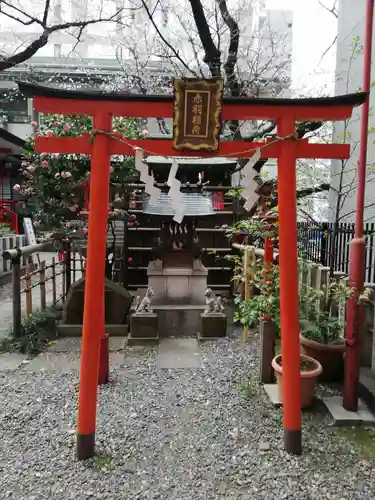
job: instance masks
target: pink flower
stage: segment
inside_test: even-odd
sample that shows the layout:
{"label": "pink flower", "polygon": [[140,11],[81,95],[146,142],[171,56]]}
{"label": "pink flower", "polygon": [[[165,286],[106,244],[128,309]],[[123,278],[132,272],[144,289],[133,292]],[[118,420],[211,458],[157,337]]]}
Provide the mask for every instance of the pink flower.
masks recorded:
{"label": "pink flower", "polygon": [[129,227],[133,227],[133,223],[132,222],[128,222],[127,225]]}
{"label": "pink flower", "polygon": [[47,137],[51,137],[54,136],[54,132],[51,130],[47,130],[46,133]]}
{"label": "pink flower", "polygon": [[127,259],[128,263],[130,263],[134,260],[130,257]]}
{"label": "pink flower", "polygon": [[60,173],[58,172],[57,172],[54,177],[57,179],[60,177]]}
{"label": "pink flower", "polygon": [[49,165],[48,161],[44,160],[44,162],[43,160],[41,164],[42,166],[43,167],[48,167]]}
{"label": "pink flower", "polygon": [[52,127],[56,127],[57,124],[56,121],[53,121],[51,124]]}
{"label": "pink flower", "polygon": [[114,128],[113,131],[113,133],[118,133],[118,129],[116,128]]}
{"label": "pink flower", "polygon": [[146,137],[149,135],[148,129],[147,131],[145,128],[142,132],[143,136]]}
{"label": "pink flower", "polygon": [[36,167],[31,165],[27,167],[26,170],[30,173],[34,173],[36,169]]}
{"label": "pink flower", "polygon": [[132,216],[131,214],[130,220],[131,220],[135,221],[137,217],[136,216],[134,213]]}
{"label": "pink flower", "polygon": [[110,166],[109,171],[111,173],[113,173],[114,170],[112,166]]}
{"label": "pink flower", "polygon": [[67,123],[64,123],[63,128],[64,132],[69,132],[71,128],[71,125]]}
{"label": "pink flower", "polygon": [[13,191],[20,191],[21,187],[19,184],[15,184],[13,187]]}
{"label": "pink flower", "polygon": [[73,212],[76,212],[78,208],[78,206],[76,205],[71,205],[73,206],[69,207],[69,210]]}
{"label": "pink flower", "polygon": [[38,124],[34,119],[32,122],[31,120],[31,124],[32,128],[35,128],[33,129],[37,128]]}
{"label": "pink flower", "polygon": [[69,179],[73,176],[72,175],[71,173],[67,171],[63,171],[62,173],[61,171],[61,177],[65,179]]}

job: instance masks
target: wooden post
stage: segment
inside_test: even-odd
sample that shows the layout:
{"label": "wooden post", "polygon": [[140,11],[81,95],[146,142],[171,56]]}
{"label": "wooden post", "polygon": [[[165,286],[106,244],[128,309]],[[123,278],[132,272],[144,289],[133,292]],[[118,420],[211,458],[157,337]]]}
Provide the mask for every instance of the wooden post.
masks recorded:
{"label": "wooden post", "polygon": [[[107,135],[98,133],[93,139],[90,182],[90,206],[88,222],[88,235],[87,256],[82,339],[80,377],[80,387],[78,407],[77,457],[80,461],[93,457],[95,452],[95,442],[97,399],[97,388],[99,373],[100,348],[101,338],[105,332],[105,322],[104,299],[106,242],[108,211],[110,165],[110,140]],[[95,114],[93,130],[108,132],[112,131],[112,117],[109,113],[99,111]]]}
{"label": "wooden post", "polygon": [[[284,139],[281,143],[281,149],[278,164],[279,235],[280,289],[281,338],[282,350],[284,430],[284,444],[287,452],[298,455],[302,453],[301,418],[300,366],[299,325],[298,268],[297,241],[296,179],[296,162],[295,139]],[[295,121],[293,117],[285,116],[278,119],[277,132],[280,137],[286,137],[295,133]]]}
{"label": "wooden post", "polygon": [[73,255],[72,262],[73,281],[73,284],[76,280],[76,255],[74,251],[72,254]]}
{"label": "wooden post", "polygon": [[[122,247],[122,284],[124,288],[127,288],[129,283],[128,265],[129,253],[128,247],[129,243],[128,232],[128,227],[129,217],[125,217],[124,223],[124,227]],[[129,193],[127,189],[125,192],[125,210],[129,210]]]}
{"label": "wooden post", "polygon": [[21,262],[20,252],[16,257],[12,259],[12,286],[13,316],[13,332],[16,337],[20,336],[21,330],[21,276],[20,272]]}
{"label": "wooden post", "polygon": [[66,277],[65,282],[65,297],[67,294],[71,286],[71,247],[70,242],[65,242],[63,243],[64,253],[65,273]]}
{"label": "wooden post", "polygon": [[62,263],[62,269],[61,273],[62,281],[62,303],[66,302],[65,301],[66,293],[66,277],[65,258],[63,258]]}
{"label": "wooden post", "polygon": [[30,267],[27,267],[25,277],[25,284],[26,304],[26,315],[29,316],[32,312],[32,297],[31,278],[29,268]]}
{"label": "wooden post", "polygon": [[[252,281],[255,263],[255,254],[254,247],[247,246],[244,251],[244,299],[247,300],[252,297]],[[248,341],[249,331],[248,327],[244,327],[243,332],[243,341],[246,342]]]}
{"label": "wooden post", "polygon": [[39,271],[39,275],[40,293],[40,301],[41,311],[45,311],[46,309],[46,287],[45,283],[46,279],[45,268],[45,260],[40,263]]}
{"label": "wooden post", "polygon": [[53,304],[56,304],[57,300],[56,291],[56,264],[55,257],[53,257],[52,260],[52,267],[51,265],[52,273],[52,290]]}

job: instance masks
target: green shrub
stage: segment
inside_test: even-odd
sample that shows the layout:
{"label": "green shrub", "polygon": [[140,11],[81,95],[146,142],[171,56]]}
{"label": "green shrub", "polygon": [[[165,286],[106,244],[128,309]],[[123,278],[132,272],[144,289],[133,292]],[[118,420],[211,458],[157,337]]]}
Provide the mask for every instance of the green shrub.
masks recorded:
{"label": "green shrub", "polygon": [[42,351],[47,346],[49,342],[57,338],[57,321],[58,315],[54,307],[43,312],[37,311],[29,316],[23,316],[21,324],[21,329],[18,333],[11,330],[6,338],[0,343],[0,351],[5,352],[19,352],[31,356],[36,355]]}

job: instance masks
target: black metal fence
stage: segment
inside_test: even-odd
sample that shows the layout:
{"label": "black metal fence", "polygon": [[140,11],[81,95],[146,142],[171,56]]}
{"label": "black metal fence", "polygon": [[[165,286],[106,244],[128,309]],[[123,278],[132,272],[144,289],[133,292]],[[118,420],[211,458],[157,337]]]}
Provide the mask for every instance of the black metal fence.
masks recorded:
{"label": "black metal fence", "polygon": [[[340,223],[337,232],[336,242],[334,242],[334,223],[323,223],[319,226],[315,226],[309,222],[298,222],[297,226],[298,232],[299,254],[303,257],[315,262],[319,263],[324,266],[330,267],[333,261],[335,271],[339,271],[348,274],[349,270],[349,253],[350,243],[354,235],[354,223]],[[375,223],[365,223],[364,231],[366,242],[366,266],[365,281],[375,284]]]}

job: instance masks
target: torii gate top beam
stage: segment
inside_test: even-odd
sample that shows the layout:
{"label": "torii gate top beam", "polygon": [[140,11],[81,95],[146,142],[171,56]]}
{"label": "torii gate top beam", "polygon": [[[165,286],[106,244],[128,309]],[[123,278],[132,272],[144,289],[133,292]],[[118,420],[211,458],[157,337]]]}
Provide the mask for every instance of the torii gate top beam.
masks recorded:
{"label": "torii gate top beam", "polygon": [[[69,90],[42,85],[19,82],[19,89],[25,95],[34,98],[34,105],[37,110],[43,113],[59,113],[65,115],[73,114],[93,116],[97,112],[105,111],[110,113],[114,116],[135,117],[154,117],[173,118],[173,95],[140,95],[117,92],[105,92],[98,90]],[[344,120],[351,116],[353,107],[362,104],[366,98],[366,93],[355,93],[341,96],[297,99],[281,98],[223,97],[222,120],[238,120],[277,119],[283,116],[288,116],[298,121],[316,121]]]}
{"label": "torii gate top beam", "polygon": [[[20,82],[19,87],[23,94],[34,98],[34,107],[42,113],[56,113],[66,115],[76,114],[93,116],[102,112],[115,116],[134,117],[160,117],[169,118],[173,117],[173,95],[167,95],[139,95],[93,90],[82,90],[76,91]],[[293,99],[250,98],[246,97],[225,97],[223,101],[222,120],[246,120],[267,119],[279,121],[283,117],[287,117],[294,121],[313,121],[344,120],[351,116],[353,107],[362,104],[367,96],[363,93],[332,97]],[[281,149],[281,141],[277,139],[266,142],[236,141],[222,141],[217,152],[203,152],[185,151],[184,156],[212,157],[217,156],[251,157],[256,149],[261,149],[261,159],[279,158]],[[150,155],[171,156],[178,156],[180,153],[173,149],[171,140],[162,139],[158,140],[121,140],[122,136],[111,133],[110,155],[133,155],[135,148],[142,148]],[[36,137],[35,146],[37,151],[48,152],[92,154],[92,137],[84,134],[78,137]],[[306,140],[298,140],[295,145],[297,158],[347,159],[350,154],[350,146],[343,144],[311,144]]]}

